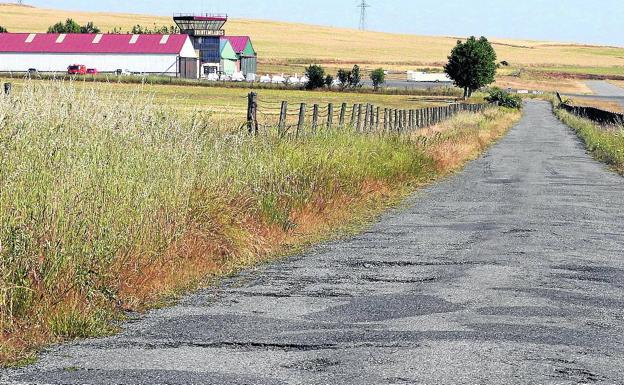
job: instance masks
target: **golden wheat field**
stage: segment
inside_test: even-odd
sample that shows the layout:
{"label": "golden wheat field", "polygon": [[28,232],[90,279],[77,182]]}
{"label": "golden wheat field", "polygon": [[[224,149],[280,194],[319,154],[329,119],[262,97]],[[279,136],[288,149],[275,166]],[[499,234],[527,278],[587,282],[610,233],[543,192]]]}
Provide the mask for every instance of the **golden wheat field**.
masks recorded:
{"label": "golden wheat field", "polygon": [[[231,19],[226,25],[226,33],[233,35],[250,35],[259,54],[261,69],[274,70],[299,68],[313,61],[332,67],[357,63],[369,68],[380,66],[389,69],[403,70],[420,66],[440,66],[459,37],[439,37],[356,31],[349,29],[260,20]],[[610,73],[620,73],[624,71],[624,48],[580,45],[564,43],[500,39],[492,38],[500,60],[507,60],[512,66],[547,67],[560,68],[568,66],[585,67],[589,69],[601,68]],[[128,14],[67,11],[6,4],[1,6],[1,24],[11,32],[45,32],[50,24],[71,17],[81,23],[92,21],[105,32],[117,28],[125,31],[137,24],[148,26],[173,24],[170,17]]]}

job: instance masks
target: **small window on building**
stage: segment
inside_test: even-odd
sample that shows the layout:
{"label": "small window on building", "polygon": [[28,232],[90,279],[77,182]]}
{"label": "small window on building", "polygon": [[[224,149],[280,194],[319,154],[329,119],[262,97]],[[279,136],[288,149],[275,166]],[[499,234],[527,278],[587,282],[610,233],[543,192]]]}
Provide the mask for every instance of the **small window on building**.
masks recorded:
{"label": "small window on building", "polygon": [[129,42],[129,44],[135,44],[137,42],[140,35],[136,34],[132,36]]}
{"label": "small window on building", "polygon": [[160,41],[160,44],[163,45],[167,43],[169,39],[170,35],[163,35]]}
{"label": "small window on building", "polygon": [[34,39],[36,36],[36,34],[32,33],[30,34],[29,34],[25,41],[25,43],[31,43]]}
{"label": "small window on building", "polygon": [[94,38],[92,42],[93,44],[97,44],[100,43],[101,40],[103,36],[103,34],[97,34]]}
{"label": "small window on building", "polygon": [[62,43],[64,40],[66,36],[66,34],[61,34],[57,37],[56,42],[57,43]]}

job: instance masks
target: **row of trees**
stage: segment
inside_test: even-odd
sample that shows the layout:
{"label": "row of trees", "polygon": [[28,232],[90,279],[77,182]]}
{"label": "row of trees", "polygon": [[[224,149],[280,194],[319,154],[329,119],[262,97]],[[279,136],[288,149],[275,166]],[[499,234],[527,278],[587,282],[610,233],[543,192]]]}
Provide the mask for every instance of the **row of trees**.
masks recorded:
{"label": "row of trees", "polygon": [[0,33],[8,33],[8,31],[5,27],[1,26],[0,27]]}
{"label": "row of trees", "polygon": [[[96,26],[92,21],[82,26],[69,17],[65,22],[59,22],[49,27],[47,33],[101,33],[100,28]],[[155,24],[151,27],[136,24],[130,31],[123,31],[117,28],[109,32],[115,34],[129,33],[134,34],[172,34],[179,33],[179,29],[175,26],[159,26]]]}
{"label": "row of trees", "polygon": [[65,22],[59,22],[49,27],[47,32],[50,33],[100,33],[101,31],[93,22],[89,22],[82,26],[72,19],[68,18]]}
{"label": "row of trees", "polygon": [[[329,74],[326,74],[325,69],[319,65],[310,65],[305,72],[306,76],[309,80],[305,87],[308,89],[316,89],[326,87],[331,87],[334,82],[334,77]],[[351,70],[339,69],[337,73],[337,78],[339,86],[342,90],[347,89],[353,89],[362,87],[362,81],[360,67],[355,65]],[[385,72],[381,67],[371,72],[370,78],[375,89],[378,89],[385,81]]]}

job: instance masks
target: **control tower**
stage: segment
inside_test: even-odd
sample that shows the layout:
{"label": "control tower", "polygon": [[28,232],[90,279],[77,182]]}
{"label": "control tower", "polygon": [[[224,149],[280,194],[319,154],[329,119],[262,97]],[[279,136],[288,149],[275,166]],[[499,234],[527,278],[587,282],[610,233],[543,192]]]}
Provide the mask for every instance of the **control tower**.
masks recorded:
{"label": "control tower", "polygon": [[182,33],[189,35],[198,54],[203,74],[219,71],[220,63],[220,38],[226,34],[223,28],[228,19],[228,15],[218,14],[175,14],[173,19]]}

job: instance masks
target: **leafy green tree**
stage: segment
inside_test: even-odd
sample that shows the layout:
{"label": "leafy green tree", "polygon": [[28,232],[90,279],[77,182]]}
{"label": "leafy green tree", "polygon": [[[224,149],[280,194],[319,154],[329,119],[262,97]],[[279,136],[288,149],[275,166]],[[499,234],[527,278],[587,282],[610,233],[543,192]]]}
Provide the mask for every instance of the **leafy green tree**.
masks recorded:
{"label": "leafy green tree", "polygon": [[337,73],[337,78],[340,83],[340,88],[344,89],[349,86],[349,81],[351,77],[351,71],[346,70],[342,69],[339,69]]}
{"label": "leafy green tree", "polygon": [[383,68],[379,68],[372,71],[370,77],[371,80],[376,91],[380,86],[385,83],[385,72]]}
{"label": "leafy green tree", "polygon": [[332,75],[328,74],[329,75],[326,75],[324,80],[325,84],[326,87],[331,88],[332,84],[333,84],[334,78]]}
{"label": "leafy green tree", "polygon": [[98,34],[102,31],[96,26],[95,26],[93,22],[88,22],[86,25],[81,27],[81,33]]}
{"label": "leafy green tree", "polygon": [[361,82],[361,77],[360,68],[358,65],[354,65],[354,66],[350,73],[349,80],[349,86],[352,88],[356,88],[361,87],[362,83]]}
{"label": "leafy green tree", "polygon": [[318,65],[310,65],[305,71],[306,77],[309,79],[305,87],[310,90],[324,87],[325,83],[325,71],[322,66]]}
{"label": "leafy green tree", "polygon": [[8,31],[5,27],[1,26],[0,27],[0,33],[8,33]]}
{"label": "leafy green tree", "polygon": [[70,18],[69,18],[64,22],[59,22],[49,27],[47,32],[50,33],[99,33],[101,32],[99,28],[95,26],[93,22],[88,22],[85,26],[80,26],[77,22]]}
{"label": "leafy green tree", "polygon": [[496,54],[492,46],[484,36],[478,39],[472,36],[465,42],[458,41],[448,58],[449,62],[445,65],[444,70],[454,82],[456,86],[464,89],[464,98],[470,97],[474,91],[493,82],[495,77],[497,67],[496,58]]}

